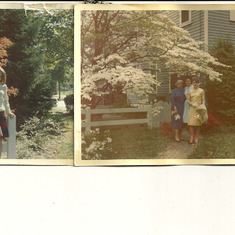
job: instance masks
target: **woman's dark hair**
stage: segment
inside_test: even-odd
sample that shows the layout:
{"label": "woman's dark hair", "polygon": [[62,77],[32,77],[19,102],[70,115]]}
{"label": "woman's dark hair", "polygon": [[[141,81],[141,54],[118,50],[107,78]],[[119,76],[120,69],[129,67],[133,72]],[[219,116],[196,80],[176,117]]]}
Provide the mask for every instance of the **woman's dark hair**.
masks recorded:
{"label": "woman's dark hair", "polygon": [[192,83],[193,82],[199,83],[199,78],[197,77],[193,77],[192,79]]}
{"label": "woman's dark hair", "polygon": [[188,79],[192,82],[192,77],[186,77],[184,80],[185,83]]}

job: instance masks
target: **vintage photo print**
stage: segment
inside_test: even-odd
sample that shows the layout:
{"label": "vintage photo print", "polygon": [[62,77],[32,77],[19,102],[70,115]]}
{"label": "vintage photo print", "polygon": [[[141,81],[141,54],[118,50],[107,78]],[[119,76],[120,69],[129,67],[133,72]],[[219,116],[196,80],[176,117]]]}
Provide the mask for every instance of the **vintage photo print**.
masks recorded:
{"label": "vintage photo print", "polygon": [[0,5],[0,157],[1,155],[0,164],[61,165],[73,165],[74,159],[74,91],[74,8],[73,4],[30,4],[26,3],[10,4],[0,4]]}
{"label": "vintage photo print", "polygon": [[102,4],[98,5],[76,5],[76,19],[79,23],[76,38],[80,43],[75,49],[77,57],[76,64],[76,76],[79,80],[77,86],[81,93],[76,99],[76,108],[75,115],[76,119],[75,160],[75,165],[164,165],[187,164],[234,164],[235,154],[235,47],[235,5],[219,5],[181,4],[166,5],[162,4],[144,5],[123,5]]}

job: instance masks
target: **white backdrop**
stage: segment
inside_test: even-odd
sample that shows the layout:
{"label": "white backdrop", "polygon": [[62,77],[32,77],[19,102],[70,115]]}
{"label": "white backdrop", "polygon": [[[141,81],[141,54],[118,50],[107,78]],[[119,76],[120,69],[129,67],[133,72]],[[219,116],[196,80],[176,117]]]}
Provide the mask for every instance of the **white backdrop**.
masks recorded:
{"label": "white backdrop", "polygon": [[233,166],[182,166],[154,167],[67,167],[59,166],[55,167],[23,166],[0,166],[0,213],[1,233],[5,235],[11,234],[38,235],[71,235],[75,234],[88,235],[132,235],[173,234],[188,235],[233,234],[235,229],[235,172]]}
{"label": "white backdrop", "polygon": [[47,166],[43,167],[35,166],[0,166],[0,230],[3,235],[83,235],[182,235],[230,235],[235,233],[235,166],[182,166],[154,167],[77,167]]}

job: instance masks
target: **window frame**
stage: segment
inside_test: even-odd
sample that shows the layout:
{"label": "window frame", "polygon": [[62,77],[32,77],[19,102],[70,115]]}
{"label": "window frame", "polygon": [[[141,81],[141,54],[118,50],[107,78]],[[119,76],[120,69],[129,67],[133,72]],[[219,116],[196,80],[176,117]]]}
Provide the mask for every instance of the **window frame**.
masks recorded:
{"label": "window frame", "polygon": [[189,12],[189,20],[184,22],[182,22],[182,9],[180,12],[180,27],[183,27],[192,23],[192,17],[191,10],[185,10]]}
{"label": "window frame", "polygon": [[235,10],[230,10],[230,20],[231,22],[235,22]]}

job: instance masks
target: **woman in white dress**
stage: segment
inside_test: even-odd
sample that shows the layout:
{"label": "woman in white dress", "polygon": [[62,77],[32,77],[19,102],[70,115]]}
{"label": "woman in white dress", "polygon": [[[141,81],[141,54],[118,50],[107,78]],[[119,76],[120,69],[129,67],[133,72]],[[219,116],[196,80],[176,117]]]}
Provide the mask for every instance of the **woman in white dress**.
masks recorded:
{"label": "woman in white dress", "polygon": [[186,99],[184,103],[184,108],[183,119],[183,123],[187,123],[186,124],[188,123],[188,119],[189,105],[187,100],[188,98],[189,89],[190,91],[193,87],[192,83],[191,78],[187,78],[185,81],[186,86],[185,86],[184,90],[185,90],[184,94],[185,94]]}

